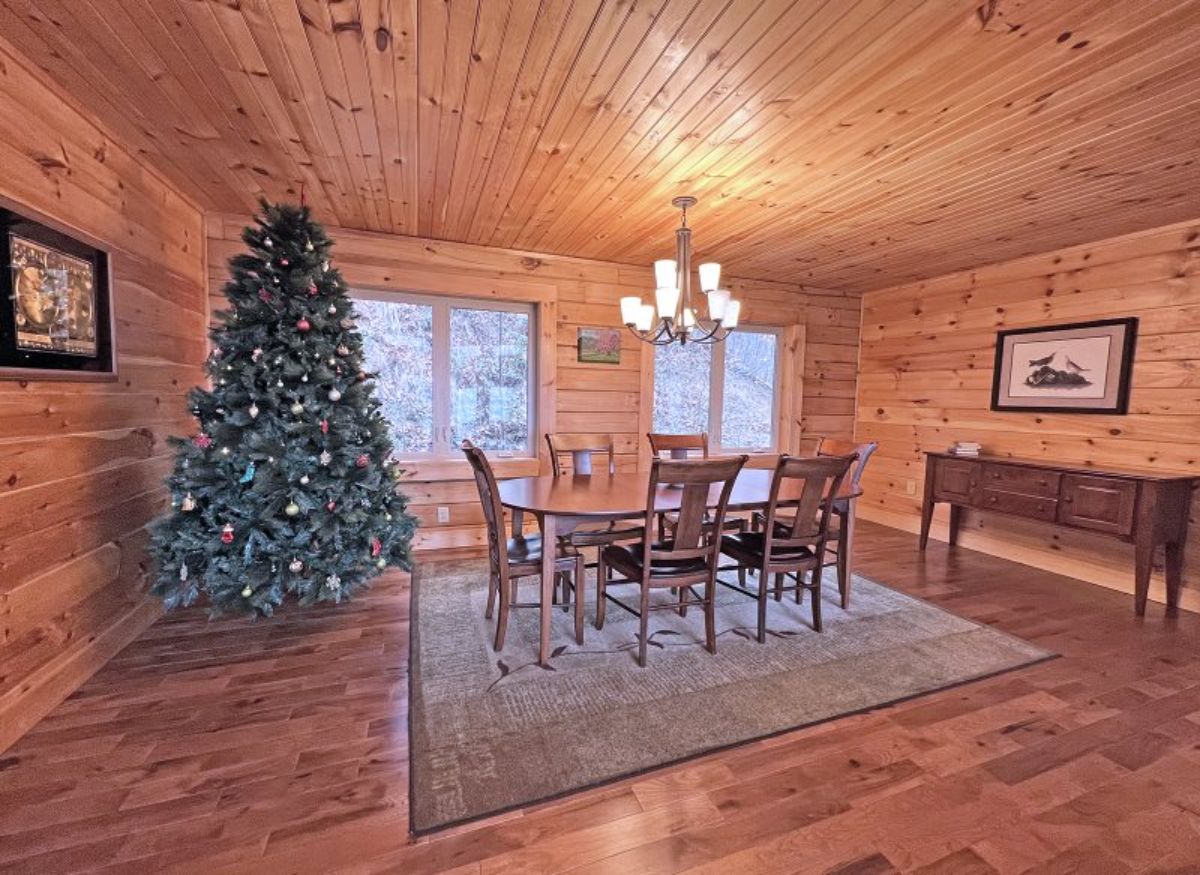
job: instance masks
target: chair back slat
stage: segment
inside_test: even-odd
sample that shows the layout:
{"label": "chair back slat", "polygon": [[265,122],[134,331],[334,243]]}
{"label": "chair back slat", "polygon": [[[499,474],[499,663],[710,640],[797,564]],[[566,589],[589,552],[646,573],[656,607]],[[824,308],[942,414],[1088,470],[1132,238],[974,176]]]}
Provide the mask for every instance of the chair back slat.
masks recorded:
{"label": "chair back slat", "polygon": [[[654,459],[652,463],[645,524],[647,533],[652,531],[653,518],[656,512],[656,498],[661,486],[668,485],[681,490],[680,505],[673,541],[656,546],[648,536],[644,542],[646,568],[654,561],[703,558],[714,568],[720,548],[720,534],[733,484],[749,456],[742,455],[723,459],[670,460]],[[715,513],[708,513],[713,488],[720,488]]]}
{"label": "chair back slat", "polygon": [[649,433],[647,436],[650,443],[652,455],[657,458],[667,457],[673,460],[684,460],[695,457],[706,459],[709,457],[708,433],[688,434],[677,434]]}
{"label": "chair back slat", "polygon": [[834,503],[844,480],[856,456],[852,453],[845,456],[822,456],[807,458],[780,456],[772,480],[766,518],[764,552],[768,564],[771,554],[794,548],[817,546],[820,550],[828,536]]}
{"label": "chair back slat", "polygon": [[851,470],[851,482],[853,486],[858,487],[869,458],[878,448],[878,442],[870,442],[858,443],[837,439],[823,438],[819,440],[816,455],[821,456],[847,456],[853,454],[858,458]]}
{"label": "chair back slat", "polygon": [[615,448],[613,436],[609,434],[584,434],[546,433],[546,439],[549,447],[553,473],[557,477],[566,474],[564,463],[566,457],[570,459],[572,473],[579,475],[589,475],[593,473],[593,455],[606,454],[608,474],[615,474]]}
{"label": "chair back slat", "polygon": [[494,564],[494,568],[505,568],[507,564],[507,544],[504,534],[504,515],[493,470],[484,452],[467,440],[463,440],[461,447],[471,466],[479,494],[487,530],[489,549],[489,558]]}

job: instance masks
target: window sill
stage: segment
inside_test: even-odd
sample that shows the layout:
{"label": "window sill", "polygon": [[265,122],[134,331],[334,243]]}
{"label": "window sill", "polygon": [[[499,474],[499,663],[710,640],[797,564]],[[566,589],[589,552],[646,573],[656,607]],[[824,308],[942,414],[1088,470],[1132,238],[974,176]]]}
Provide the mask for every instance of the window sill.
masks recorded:
{"label": "window sill", "polygon": [[[398,460],[398,465],[404,473],[401,482],[412,481],[441,481],[470,480],[473,476],[471,467],[465,458],[460,459],[439,458],[435,459]],[[489,455],[489,459],[496,477],[500,479],[535,476],[540,475],[540,460],[535,457],[500,457]]]}

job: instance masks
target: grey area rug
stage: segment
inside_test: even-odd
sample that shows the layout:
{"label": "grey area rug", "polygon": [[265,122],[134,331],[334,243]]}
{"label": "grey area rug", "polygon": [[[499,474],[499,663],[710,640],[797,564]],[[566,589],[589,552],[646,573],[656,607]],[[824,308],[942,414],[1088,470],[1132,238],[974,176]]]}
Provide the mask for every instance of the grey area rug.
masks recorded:
{"label": "grey area rug", "polygon": [[[513,610],[503,652],[492,651],[493,621],[485,620],[486,566],[478,561],[422,564],[413,575],[410,683],[410,826],[415,835],[573,792],[726,747],[873,708],[1039,662],[1055,655],[1023,640],[964,619],[862,577],[855,577],[851,610],[840,610],[832,568],[824,578],[823,633],[811,630],[809,604],[796,605],[791,594],[768,606],[768,643],[755,642],[755,600],[720,587],[718,591],[716,656],[703,649],[703,612],[693,607],[684,619],[671,610],[652,613],[647,669],[636,666],[637,618],[610,604],[603,632],[594,630],[594,586],[588,585],[586,644],[575,646],[571,615],[554,610],[552,669],[537,666],[538,610]],[[536,579],[523,583],[521,601],[536,601]],[[636,595],[635,587],[620,587],[614,593],[627,600]]]}

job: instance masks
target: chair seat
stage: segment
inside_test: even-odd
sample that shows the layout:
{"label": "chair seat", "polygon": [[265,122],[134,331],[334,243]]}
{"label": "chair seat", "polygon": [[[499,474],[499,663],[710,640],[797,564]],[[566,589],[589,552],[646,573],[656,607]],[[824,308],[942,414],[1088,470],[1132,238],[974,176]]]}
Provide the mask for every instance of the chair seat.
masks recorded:
{"label": "chair seat", "polygon": [[[765,535],[761,532],[744,532],[722,536],[722,552],[741,563],[752,566],[762,565],[765,547]],[[802,562],[814,557],[814,551],[809,547],[793,547],[784,549],[777,548],[772,550],[771,559],[775,562]]]}
{"label": "chair seat", "polygon": [[[543,540],[540,534],[531,534],[524,537],[508,539],[507,544],[507,552],[510,567],[515,566],[540,566],[543,556]],[[570,544],[561,541],[557,544],[556,557],[556,565],[566,564],[570,565],[578,554]]]}
{"label": "chair seat", "polygon": [[[735,532],[743,531],[745,528],[745,519],[737,517],[726,517],[722,526],[722,531]],[[677,527],[679,514],[676,512],[664,512],[663,517],[666,529],[672,531]],[[711,529],[712,523],[712,518],[706,513],[704,526]]]}
{"label": "chair seat", "polygon": [[[625,577],[634,580],[641,579],[643,572],[643,548],[641,544],[629,545],[620,544],[608,546],[604,550],[604,560]],[[652,578],[665,580],[675,577],[692,577],[706,572],[707,564],[703,558],[652,560],[650,573]],[[655,545],[655,549],[671,549],[669,544]]]}
{"label": "chair seat", "polygon": [[572,546],[579,548],[583,547],[604,546],[626,540],[641,540],[644,536],[644,528],[640,526],[619,526],[615,521],[601,527],[591,527],[579,528],[564,537]]}
{"label": "chair seat", "polygon": [[[841,517],[836,513],[831,517],[829,529],[829,543],[831,547],[834,546],[840,531],[840,523]],[[766,514],[762,511],[754,511],[752,518],[754,527],[760,530],[765,529],[766,521]],[[776,521],[776,528],[777,532],[782,532],[786,530],[782,523]]]}

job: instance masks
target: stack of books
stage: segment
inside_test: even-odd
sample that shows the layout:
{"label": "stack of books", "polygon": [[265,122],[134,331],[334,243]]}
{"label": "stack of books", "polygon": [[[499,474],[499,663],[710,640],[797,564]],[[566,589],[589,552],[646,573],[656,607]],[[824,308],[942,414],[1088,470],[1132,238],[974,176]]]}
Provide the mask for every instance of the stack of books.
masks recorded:
{"label": "stack of books", "polygon": [[949,452],[954,455],[963,456],[979,456],[982,448],[980,443],[974,442],[958,441],[951,446]]}

